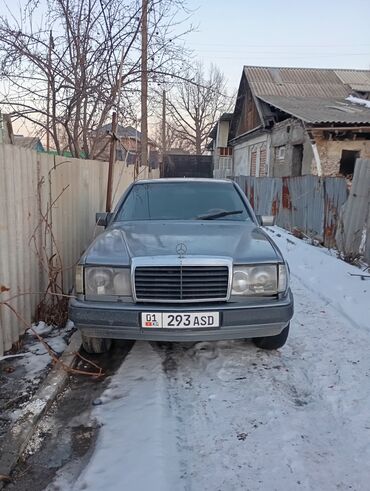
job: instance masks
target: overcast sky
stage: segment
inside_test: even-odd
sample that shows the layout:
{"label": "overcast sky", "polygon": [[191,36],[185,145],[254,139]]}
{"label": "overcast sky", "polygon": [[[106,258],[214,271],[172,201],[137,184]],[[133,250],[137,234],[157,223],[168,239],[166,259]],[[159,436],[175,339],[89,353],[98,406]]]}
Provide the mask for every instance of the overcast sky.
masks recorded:
{"label": "overcast sky", "polygon": [[188,35],[186,44],[194,50],[197,57],[203,59],[205,63],[215,63],[227,76],[230,86],[235,88],[239,83],[243,65],[282,66],[342,68],[355,68],[370,69],[370,0],[250,0],[188,0],[188,6],[195,10],[192,21],[198,24],[198,31]]}

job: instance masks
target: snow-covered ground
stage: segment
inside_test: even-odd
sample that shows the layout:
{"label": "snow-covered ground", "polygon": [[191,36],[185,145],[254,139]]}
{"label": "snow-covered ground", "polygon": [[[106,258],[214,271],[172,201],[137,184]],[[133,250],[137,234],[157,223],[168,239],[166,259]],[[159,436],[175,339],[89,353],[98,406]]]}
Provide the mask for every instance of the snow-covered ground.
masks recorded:
{"label": "snow-covered ground", "polygon": [[296,309],[289,338],[285,347],[276,352],[266,352],[245,341],[198,343],[194,346],[180,344],[169,347],[143,342],[136,343],[94,409],[93,416],[102,425],[95,449],[87,466],[78,477],[62,471],[48,489],[57,490],[191,491],[274,490],[278,491],[303,490],[349,490],[364,491],[369,489],[370,463],[370,281],[349,274],[361,271],[337,259],[325,250],[313,247],[275,227],[271,233],[290,262]]}
{"label": "snow-covered ground", "polygon": [[33,330],[29,329],[23,339],[22,352],[15,354],[5,355],[0,357],[0,375],[5,372],[7,376],[0,380],[2,384],[1,388],[0,409],[2,413],[2,419],[15,423],[20,417],[32,409],[29,402],[32,395],[39,386],[45,377],[52,361],[48,352],[44,345],[35,337],[35,332],[42,337],[54,351],[58,355],[62,353],[66,346],[66,340],[70,335],[70,331],[74,328],[73,323],[68,323],[64,328],[60,329],[47,325],[43,322],[31,326]]}

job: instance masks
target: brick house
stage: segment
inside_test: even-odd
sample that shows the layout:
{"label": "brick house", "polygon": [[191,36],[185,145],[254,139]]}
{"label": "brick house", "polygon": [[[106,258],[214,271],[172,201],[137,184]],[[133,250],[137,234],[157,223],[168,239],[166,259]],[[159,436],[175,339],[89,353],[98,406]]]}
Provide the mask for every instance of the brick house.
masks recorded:
{"label": "brick house", "polygon": [[[118,139],[116,153],[116,161],[125,161],[128,165],[135,164],[138,159],[140,159],[141,147],[141,132],[130,126],[125,127],[121,125],[117,125],[117,129],[116,134]],[[94,148],[94,158],[100,160],[107,161],[109,160],[111,136],[111,124],[106,124],[97,131],[91,133],[90,138],[93,142]],[[158,165],[158,151],[155,143],[149,139],[148,144],[149,163],[152,168],[156,168]]]}

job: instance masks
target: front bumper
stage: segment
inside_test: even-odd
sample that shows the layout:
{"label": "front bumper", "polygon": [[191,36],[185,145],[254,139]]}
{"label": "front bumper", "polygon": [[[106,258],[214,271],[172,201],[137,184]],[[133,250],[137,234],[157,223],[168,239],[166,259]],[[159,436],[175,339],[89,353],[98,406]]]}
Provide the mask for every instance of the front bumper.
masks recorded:
{"label": "front bumper", "polygon": [[[85,336],[118,339],[161,341],[195,341],[236,339],[278,335],[287,325],[294,314],[293,297],[290,289],[284,297],[276,299],[241,299],[223,303],[172,305],[94,302],[75,299],[71,299],[69,307],[69,317]],[[220,311],[220,327],[216,328],[157,329],[153,328],[147,329],[141,327],[141,313],[153,312],[208,312]]]}

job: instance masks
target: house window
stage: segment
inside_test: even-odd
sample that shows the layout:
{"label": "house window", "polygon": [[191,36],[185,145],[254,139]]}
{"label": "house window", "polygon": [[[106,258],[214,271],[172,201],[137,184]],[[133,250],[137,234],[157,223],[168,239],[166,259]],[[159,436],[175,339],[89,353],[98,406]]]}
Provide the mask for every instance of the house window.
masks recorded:
{"label": "house window", "polygon": [[284,160],[285,158],[285,144],[284,146],[280,146],[276,148],[276,159],[279,160]]}
{"label": "house window", "polygon": [[232,154],[232,147],[219,147],[219,155],[222,156],[231,156]]}
{"label": "house window", "polygon": [[348,177],[353,176],[355,167],[356,159],[360,157],[360,152],[358,151],[346,150],[342,150],[342,153],[340,163],[340,167],[339,172],[344,176]]}
{"label": "house window", "polygon": [[259,175],[262,176],[266,176],[267,172],[266,163],[266,159],[267,155],[266,148],[261,148],[260,153],[260,166]]}
{"label": "house window", "polygon": [[118,149],[117,151],[116,149],[116,160],[123,161],[124,159],[123,151],[122,149]]}
{"label": "house window", "polygon": [[257,167],[257,151],[255,150],[253,150],[250,155],[251,155],[251,168],[250,175],[253,176],[257,176],[257,171],[256,173]]}
{"label": "house window", "polygon": [[292,169],[291,176],[295,177],[297,176],[301,176],[302,174],[303,151],[303,144],[293,145],[292,160]]}

